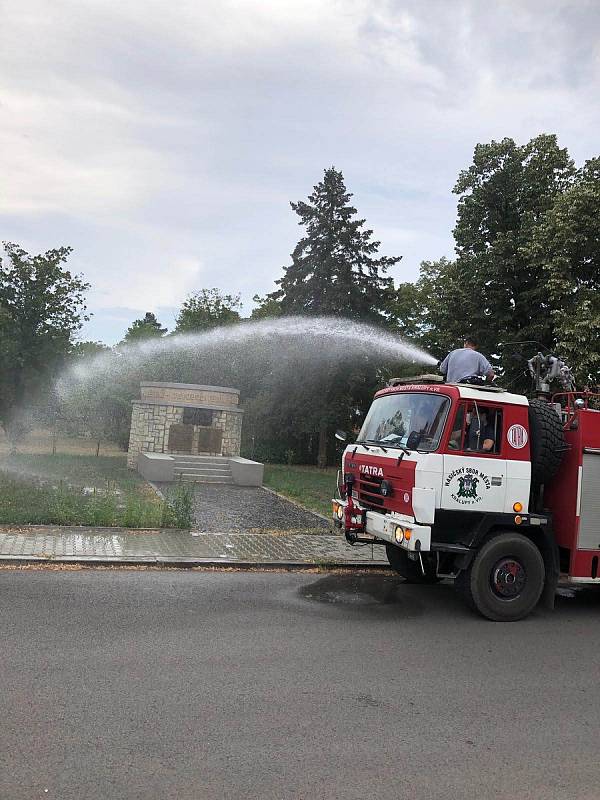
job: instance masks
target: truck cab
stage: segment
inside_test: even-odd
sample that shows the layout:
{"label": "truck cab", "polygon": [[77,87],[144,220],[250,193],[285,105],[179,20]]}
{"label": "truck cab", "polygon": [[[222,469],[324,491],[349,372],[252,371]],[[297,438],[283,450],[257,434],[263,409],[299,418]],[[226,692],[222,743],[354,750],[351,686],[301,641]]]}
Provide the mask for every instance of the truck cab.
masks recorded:
{"label": "truck cab", "polygon": [[[507,620],[519,619],[531,611],[543,594],[551,605],[561,565],[569,570],[580,563],[573,554],[575,514],[567,518],[561,481],[565,480],[575,513],[579,470],[586,447],[568,443],[564,428],[572,429],[571,439],[582,436],[600,446],[587,429],[591,423],[578,422],[582,414],[600,414],[586,407],[567,412],[563,404],[534,400],[490,386],[477,386],[424,381],[395,382],[377,393],[356,441],[345,448],[339,482],[339,497],[333,501],[333,518],[350,543],[373,541],[385,544],[391,566],[407,579],[429,584],[445,577],[453,578],[469,603],[490,619]],[[600,435],[600,419],[596,416],[591,425]],[[591,535],[585,527],[582,542],[587,545]]]}

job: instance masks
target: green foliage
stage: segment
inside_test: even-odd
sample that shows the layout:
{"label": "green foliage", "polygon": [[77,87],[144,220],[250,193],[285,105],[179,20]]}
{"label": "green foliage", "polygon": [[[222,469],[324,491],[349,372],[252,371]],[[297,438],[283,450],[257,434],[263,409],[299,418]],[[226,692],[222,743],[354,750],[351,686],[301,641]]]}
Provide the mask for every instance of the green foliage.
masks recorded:
{"label": "green foliage", "polygon": [[[285,268],[276,290],[261,301],[256,317],[278,314],[339,316],[384,325],[390,320],[390,302],[393,296],[393,281],[384,273],[401,259],[396,257],[377,256],[380,243],[372,239],[373,231],[365,228],[365,220],[357,218],[357,211],[350,203],[352,194],[347,191],[342,173],[332,167],[325,170],[323,180],[315,186],[308,200],[290,204],[305,232],[292,253],[292,264]],[[279,459],[289,460],[289,452],[293,451],[295,460],[317,460],[323,467],[332,456],[331,428],[352,419],[356,407],[364,405],[378,380],[376,365],[358,357],[350,369],[333,365],[327,373],[307,370],[301,382],[296,382],[291,392],[288,368],[282,375],[275,364],[267,385],[255,398],[254,409],[255,440]],[[303,342],[299,342],[297,357],[286,347],[289,360],[302,365],[306,358]]]}
{"label": "green foliage", "polygon": [[256,320],[268,318],[276,318],[282,316],[283,313],[281,305],[279,301],[270,296],[262,297],[257,294],[253,296],[253,302],[258,305],[251,311],[251,319]]}
{"label": "green foliage", "polygon": [[109,352],[111,348],[103,343],[96,341],[78,341],[72,343],[69,352],[69,360],[73,362],[78,362],[103,353]]}
{"label": "green foliage", "polygon": [[420,342],[440,358],[450,349],[460,345],[465,334],[477,336],[483,350],[504,375],[503,381],[517,386],[525,366],[525,359],[538,347],[532,344],[516,345],[511,343],[532,340],[552,349],[556,339],[548,286],[539,268],[534,268],[531,252],[539,227],[556,202],[577,180],[575,168],[566,150],[559,147],[555,135],[540,135],[521,147],[509,138],[476,146],[472,165],[460,173],[454,191],[459,196],[457,223],[454,232],[457,256],[453,261],[445,259],[422,263],[420,277],[414,290],[404,290],[397,299],[397,317],[412,300],[418,305],[418,311],[408,317],[409,330],[417,333]]}
{"label": "green foliage", "polygon": [[600,376],[600,157],[587,162],[577,175],[576,181],[558,198],[537,227],[529,252],[533,269],[547,287],[548,302],[556,349],[572,368],[580,384],[598,383]]}
{"label": "green foliage", "polygon": [[150,491],[138,474],[127,469],[124,457],[94,457],[62,454],[57,456],[45,455],[19,455],[8,458],[3,465],[11,472],[0,472],[0,524],[46,524],[138,528],[157,528],[164,527],[189,529],[193,524],[193,493],[191,487],[179,485],[170,490],[164,501]]}
{"label": "green foliage", "polygon": [[284,276],[276,282],[280,288],[268,297],[279,302],[283,314],[311,314],[338,315],[367,321],[386,322],[388,295],[393,287],[392,279],[384,276],[387,269],[399,261],[400,257],[376,257],[381,242],[372,240],[373,230],[364,229],[365,219],[356,219],[357,211],[349,202],[352,196],[346,189],[342,173],[333,167],[325,170],[323,180],[315,186],[307,202],[302,201],[290,203],[306,232],[292,253],[292,264],[284,269]]}
{"label": "green foliage", "polygon": [[23,404],[26,397],[30,400],[41,395],[64,362],[76,333],[86,319],[84,297],[89,285],[80,277],[71,274],[64,266],[72,250],[68,247],[63,247],[32,256],[16,244],[4,242],[5,255],[0,261],[0,422],[9,431],[18,423],[17,411]]}
{"label": "green foliage", "polygon": [[134,493],[123,496],[110,486],[95,491],[90,494],[84,494],[81,489],[62,482],[57,485],[22,479],[12,479],[0,474],[0,524],[35,524],[80,525],[103,527],[125,527],[136,528],[159,527],[161,519],[161,505],[157,500]]}
{"label": "green foliage", "polygon": [[176,333],[204,331],[220,326],[234,323],[240,320],[239,310],[242,306],[239,295],[224,294],[217,288],[203,289],[189,296],[183,304],[176,321]]}
{"label": "green foliage", "polygon": [[[110,370],[98,369],[94,381],[68,381],[67,391],[57,393],[50,410],[54,412],[54,418],[48,419],[47,424],[54,427],[63,434],[90,438],[96,441],[110,441],[117,444],[125,451],[128,445],[131,416],[131,400],[139,394],[139,381],[133,373],[122,380],[116,380]],[[102,358],[110,359],[120,367],[120,358],[117,350],[108,350]],[[92,358],[80,358],[81,366],[93,370],[94,362]]]}
{"label": "green foliage", "polygon": [[293,466],[277,464],[265,464],[264,485],[298,502],[307,508],[329,517],[331,513],[331,499],[335,496],[337,467],[325,470],[303,466]]}
{"label": "green foliage", "polygon": [[160,338],[167,333],[167,329],[162,327],[154,313],[146,312],[145,316],[141,319],[136,319],[127,330],[121,344],[130,344],[149,339]]}
{"label": "green foliage", "polygon": [[194,499],[193,488],[181,482],[169,489],[166,494],[165,500],[161,507],[161,527],[167,527],[183,529],[189,529],[193,527],[195,521],[194,516]]}
{"label": "green foliage", "polygon": [[[457,224],[454,232],[458,256],[455,266],[442,277],[448,279],[449,318],[444,328],[455,335],[457,341],[467,332],[475,332],[483,348],[501,366],[511,379],[515,377],[515,366],[507,357],[513,348],[508,348],[505,359],[499,351],[499,343],[532,340],[551,348],[554,339],[548,305],[547,286],[533,270],[527,253],[542,215],[551,208],[555,200],[573,181],[575,170],[566,150],[559,148],[555,136],[542,135],[519,147],[511,138],[476,147],[472,167],[460,173],[454,192],[459,195]],[[457,322],[464,327],[460,332],[457,328]]]}

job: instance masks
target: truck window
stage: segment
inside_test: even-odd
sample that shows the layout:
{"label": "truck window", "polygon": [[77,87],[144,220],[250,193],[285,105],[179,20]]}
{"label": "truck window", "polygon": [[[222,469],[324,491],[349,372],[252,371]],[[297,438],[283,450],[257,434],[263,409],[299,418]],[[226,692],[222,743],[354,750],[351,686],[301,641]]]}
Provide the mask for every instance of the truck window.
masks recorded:
{"label": "truck window", "polygon": [[363,425],[357,441],[362,441],[381,444],[388,447],[408,446],[421,451],[432,451],[437,448],[444,428],[450,400],[444,396],[431,393],[409,392],[399,392],[376,398],[370,409]]}
{"label": "truck window", "polygon": [[460,404],[456,414],[449,441],[449,449],[462,452],[466,455],[473,454],[499,454],[501,449],[502,435],[502,411],[495,407],[475,402]]}

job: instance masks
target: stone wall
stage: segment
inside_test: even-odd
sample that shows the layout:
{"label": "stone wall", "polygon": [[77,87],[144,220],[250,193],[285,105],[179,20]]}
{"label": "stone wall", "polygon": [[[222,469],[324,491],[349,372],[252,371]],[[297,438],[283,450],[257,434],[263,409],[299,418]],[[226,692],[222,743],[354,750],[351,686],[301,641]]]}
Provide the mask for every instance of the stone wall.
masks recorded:
{"label": "stone wall", "polygon": [[223,431],[222,448],[222,456],[239,456],[241,447],[242,414],[224,411],[214,412],[213,426],[219,428]]}
{"label": "stone wall", "polygon": [[132,418],[127,462],[128,468],[135,469],[137,464],[137,457],[139,452],[155,452],[162,453],[168,451],[168,434],[171,423],[181,423],[183,418],[183,407],[168,405],[147,404],[140,401],[133,401]]}
{"label": "stone wall", "polygon": [[[142,400],[133,402],[131,428],[127,463],[129,468],[136,469],[138,453],[143,452],[168,453],[169,431],[171,424],[183,423],[184,409],[195,406],[180,399],[181,406],[167,401],[164,395],[169,392],[170,387],[142,386]],[[221,456],[236,457],[240,455],[243,412],[237,404],[238,396],[232,392],[228,394],[231,411],[222,408],[224,392],[214,392],[214,403],[220,402],[221,408],[213,408],[213,418],[212,427],[222,430]],[[193,454],[198,454],[198,436],[196,427],[192,442]],[[147,393],[148,389],[155,389],[161,396],[149,397]],[[209,408],[211,404],[203,402],[202,407]],[[235,397],[235,403],[231,402],[231,397]],[[204,395],[209,394],[202,388]]]}

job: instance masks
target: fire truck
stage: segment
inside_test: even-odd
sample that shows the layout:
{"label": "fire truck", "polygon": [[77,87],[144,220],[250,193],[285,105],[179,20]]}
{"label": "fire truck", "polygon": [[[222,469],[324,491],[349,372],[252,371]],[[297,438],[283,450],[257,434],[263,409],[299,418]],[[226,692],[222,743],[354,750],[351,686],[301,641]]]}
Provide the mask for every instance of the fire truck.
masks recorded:
{"label": "fire truck", "polygon": [[333,501],[333,519],[350,544],[383,543],[391,567],[409,582],[432,583],[449,577],[470,606],[492,621],[515,621],[527,616],[541,602],[552,609],[559,579],[575,584],[600,584],[600,394],[576,391],[569,369],[557,358],[540,353],[528,362],[534,381],[534,400],[492,385],[470,382],[446,383],[438,376],[392,381],[376,394],[356,441],[346,446],[338,479],[338,495]]}

